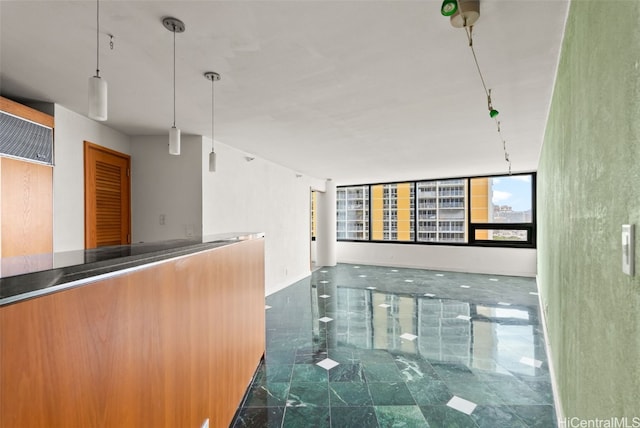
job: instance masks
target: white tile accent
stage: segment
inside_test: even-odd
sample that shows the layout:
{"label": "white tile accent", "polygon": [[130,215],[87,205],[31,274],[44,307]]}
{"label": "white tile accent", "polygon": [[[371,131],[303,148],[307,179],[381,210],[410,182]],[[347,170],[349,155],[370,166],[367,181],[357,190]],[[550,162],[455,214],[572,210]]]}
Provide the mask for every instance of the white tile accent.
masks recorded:
{"label": "white tile accent", "polygon": [[335,361],[330,359],[331,358],[327,358],[315,364],[327,370],[329,370],[332,368],[333,368],[340,364],[339,363]]}
{"label": "white tile accent", "polygon": [[265,310],[271,309],[272,307],[273,306],[265,305]]}
{"label": "white tile accent", "polygon": [[361,268],[359,267],[361,266],[355,266],[352,268],[357,269]]}
{"label": "white tile accent", "polygon": [[324,295],[320,295],[319,297],[325,299],[331,297],[330,295],[322,294]]}
{"label": "white tile accent", "polygon": [[378,305],[379,307],[384,308],[388,308],[392,306],[388,304],[383,304],[385,303]]}
{"label": "white tile accent", "polygon": [[457,396],[453,396],[447,404],[447,406],[466,414],[469,415],[474,411],[477,406],[474,402],[469,401]]}
{"label": "white tile accent", "polygon": [[369,286],[367,287],[366,288],[366,289],[373,290],[377,289],[375,288],[377,287]]}
{"label": "white tile accent", "polygon": [[404,282],[411,283],[415,281],[411,279],[405,279]]}
{"label": "white tile accent", "polygon": [[444,274],[435,274],[435,276],[442,277],[444,277]]}
{"label": "white tile accent", "polygon": [[333,319],[328,317],[321,317],[323,318],[319,318],[319,322],[320,321],[324,323],[327,323],[331,321],[333,321]]}
{"label": "white tile accent", "polygon": [[366,275],[359,275],[360,278],[364,278],[368,276]]}
{"label": "white tile accent", "polygon": [[318,282],[324,284],[325,284],[330,282],[327,280],[322,280]]}
{"label": "white tile accent", "polygon": [[396,269],[391,269],[391,272],[398,272],[398,270]]}
{"label": "white tile accent", "polygon": [[496,304],[500,305],[505,306],[511,306],[511,304],[506,302],[499,302]]}
{"label": "white tile accent", "polygon": [[424,296],[429,297],[435,297],[435,294],[429,293],[425,293]]}
{"label": "white tile accent", "polygon": [[469,316],[463,315],[459,315],[455,318],[467,321],[471,320],[471,317]]}
{"label": "white tile accent", "polygon": [[539,294],[536,292],[529,292],[530,295],[538,296]]}
{"label": "white tile accent", "polygon": [[460,285],[461,288],[472,288],[470,286],[466,285]]}
{"label": "white tile accent", "polygon": [[523,357],[520,359],[520,363],[537,368],[541,367],[543,362],[539,360],[534,359],[527,357]]}
{"label": "white tile accent", "polygon": [[415,340],[418,336],[409,333],[405,333],[401,335],[400,334],[400,338],[411,341]]}
{"label": "white tile accent", "polygon": [[496,278],[490,278],[489,280],[492,281],[497,282],[500,280]]}

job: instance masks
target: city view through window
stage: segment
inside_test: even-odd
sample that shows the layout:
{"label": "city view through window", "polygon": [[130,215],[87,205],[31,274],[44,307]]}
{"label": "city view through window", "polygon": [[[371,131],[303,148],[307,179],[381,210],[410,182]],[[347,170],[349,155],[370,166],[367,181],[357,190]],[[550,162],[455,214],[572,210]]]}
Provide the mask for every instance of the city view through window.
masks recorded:
{"label": "city view through window", "polygon": [[337,192],[337,240],[409,242],[469,243],[470,223],[474,242],[495,242],[500,241],[531,242],[534,216],[534,174],[513,175],[364,185],[338,187]]}

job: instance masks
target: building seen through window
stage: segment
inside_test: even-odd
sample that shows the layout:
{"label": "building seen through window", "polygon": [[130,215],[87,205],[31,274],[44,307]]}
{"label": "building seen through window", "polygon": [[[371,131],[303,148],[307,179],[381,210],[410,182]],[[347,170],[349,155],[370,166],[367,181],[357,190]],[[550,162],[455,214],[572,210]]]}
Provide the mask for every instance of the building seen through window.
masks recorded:
{"label": "building seen through window", "polygon": [[535,174],[518,174],[512,175],[377,184],[337,187],[337,240],[406,242],[411,243],[437,243],[497,245],[503,240],[505,245],[534,247],[535,206]]}

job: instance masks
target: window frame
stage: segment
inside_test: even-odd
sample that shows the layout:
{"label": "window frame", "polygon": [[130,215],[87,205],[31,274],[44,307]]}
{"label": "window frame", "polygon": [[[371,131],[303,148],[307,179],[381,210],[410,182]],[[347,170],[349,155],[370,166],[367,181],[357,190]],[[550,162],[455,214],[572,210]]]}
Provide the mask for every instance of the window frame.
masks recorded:
{"label": "window frame", "polygon": [[[338,238],[336,233],[336,241],[341,242],[352,242],[398,244],[460,246],[489,247],[520,248],[536,248],[537,219],[536,194],[536,171],[507,174],[498,174],[458,177],[434,178],[414,180],[394,181],[364,184],[337,185],[337,189],[353,187],[368,187],[368,239],[356,239]],[[464,225],[467,234],[466,242],[436,241],[418,241],[420,219],[418,215],[419,204],[417,200],[418,196],[417,184],[423,182],[435,182],[448,180],[464,180],[466,188],[465,213]],[[471,215],[472,205],[471,200],[471,180],[481,178],[494,178],[512,176],[522,176],[531,175],[531,223],[505,223],[471,222]],[[404,241],[372,239],[372,186],[398,184],[400,183],[409,183],[413,190],[413,228],[412,233],[414,239]],[[491,229],[510,230],[522,230],[528,232],[526,241],[475,239],[476,230],[493,230]],[[389,235],[393,231],[389,230]]]}

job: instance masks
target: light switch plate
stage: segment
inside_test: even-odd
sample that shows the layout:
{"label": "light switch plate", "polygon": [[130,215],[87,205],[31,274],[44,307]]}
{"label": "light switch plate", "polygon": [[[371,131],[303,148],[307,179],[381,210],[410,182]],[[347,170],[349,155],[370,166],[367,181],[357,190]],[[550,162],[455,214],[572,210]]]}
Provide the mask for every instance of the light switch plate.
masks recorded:
{"label": "light switch plate", "polygon": [[622,271],[626,274],[632,276],[634,275],[635,250],[635,240],[634,236],[635,229],[634,225],[622,225],[622,236],[621,234],[622,242]]}

